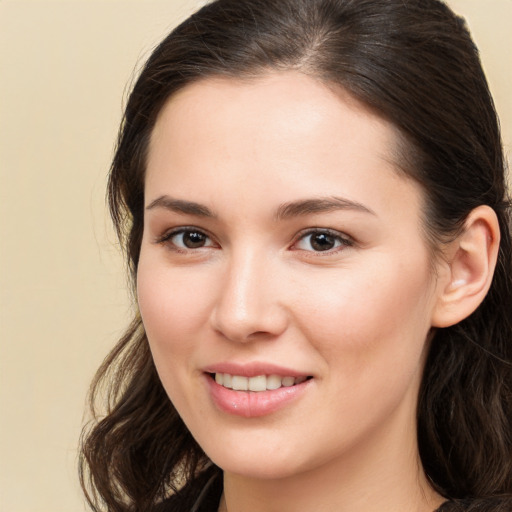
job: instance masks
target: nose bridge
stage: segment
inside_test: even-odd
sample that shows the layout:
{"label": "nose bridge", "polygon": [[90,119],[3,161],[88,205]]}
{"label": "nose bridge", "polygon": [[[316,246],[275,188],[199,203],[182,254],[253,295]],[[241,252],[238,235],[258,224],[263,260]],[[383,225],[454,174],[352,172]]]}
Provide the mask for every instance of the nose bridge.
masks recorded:
{"label": "nose bridge", "polygon": [[286,313],[280,302],[278,292],[274,278],[274,265],[265,256],[264,252],[254,247],[248,246],[232,251],[231,256],[226,259],[223,280],[220,286],[216,303],[213,312],[213,324],[214,328],[228,338],[235,341],[249,341],[257,335],[271,337],[279,335],[286,328]]}

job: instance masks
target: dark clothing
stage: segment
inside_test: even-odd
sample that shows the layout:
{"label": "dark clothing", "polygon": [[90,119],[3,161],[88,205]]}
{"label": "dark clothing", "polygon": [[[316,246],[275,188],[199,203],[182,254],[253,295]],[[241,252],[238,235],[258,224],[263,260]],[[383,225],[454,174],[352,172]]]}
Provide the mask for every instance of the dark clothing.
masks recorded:
{"label": "dark clothing", "polygon": [[155,507],[154,512],[217,512],[223,490],[222,471],[213,465],[204,471],[190,484],[186,486],[178,493],[174,495]]}

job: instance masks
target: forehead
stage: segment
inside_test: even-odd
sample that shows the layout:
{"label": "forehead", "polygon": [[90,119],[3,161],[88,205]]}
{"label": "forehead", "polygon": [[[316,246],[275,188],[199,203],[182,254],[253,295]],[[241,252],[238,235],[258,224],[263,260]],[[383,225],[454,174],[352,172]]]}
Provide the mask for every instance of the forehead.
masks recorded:
{"label": "forehead", "polygon": [[[343,90],[328,87],[308,76],[297,72],[269,74],[250,81],[216,78],[206,79],[187,86],[169,99],[159,114],[150,142],[145,191],[154,196],[162,188],[177,190],[188,196],[204,195],[203,185],[224,182],[219,191],[224,199],[229,200],[229,195],[244,193],[253,197],[259,195],[262,201],[288,201],[295,195],[327,195],[333,191],[358,201],[388,202],[386,190],[396,184],[413,186],[399,171],[394,159],[399,137],[393,125],[376,115]],[[207,195],[213,196],[212,187]],[[204,201],[204,197],[191,197]]]}
{"label": "forehead", "polygon": [[[182,128],[193,128],[196,141],[203,133],[211,138],[216,133],[220,139],[224,133],[221,129],[235,130],[242,136],[250,134],[253,139],[257,135],[260,142],[279,134],[281,143],[285,141],[285,134],[291,137],[303,135],[315,140],[322,137],[329,143],[329,131],[335,137],[349,138],[355,143],[357,135],[367,135],[372,138],[379,137],[386,154],[391,153],[396,141],[397,132],[392,124],[379,117],[363,104],[337,85],[326,85],[303,73],[288,71],[284,72],[270,72],[259,77],[245,80],[219,77],[208,78],[192,83],[171,96],[160,112],[152,134],[151,149],[161,136],[179,137],[184,143],[189,133]],[[345,130],[340,132],[343,123]]]}

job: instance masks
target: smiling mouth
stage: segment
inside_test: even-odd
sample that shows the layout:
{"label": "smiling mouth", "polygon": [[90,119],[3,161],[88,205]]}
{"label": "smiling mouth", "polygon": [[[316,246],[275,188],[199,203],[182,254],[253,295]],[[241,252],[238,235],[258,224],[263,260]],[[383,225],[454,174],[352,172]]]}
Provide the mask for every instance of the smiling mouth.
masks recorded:
{"label": "smiling mouth", "polygon": [[304,376],[298,377],[274,375],[262,375],[251,377],[237,375],[233,375],[226,373],[209,373],[210,377],[215,380],[216,383],[225,388],[237,391],[245,391],[260,392],[279,389],[283,387],[291,387],[302,383],[313,378],[310,376]]}

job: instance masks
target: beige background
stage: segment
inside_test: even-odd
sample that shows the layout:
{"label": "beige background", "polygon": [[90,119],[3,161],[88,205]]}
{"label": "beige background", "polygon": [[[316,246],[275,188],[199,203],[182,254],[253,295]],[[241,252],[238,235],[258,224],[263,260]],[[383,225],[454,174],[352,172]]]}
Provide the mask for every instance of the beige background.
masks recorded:
{"label": "beige background", "polygon": [[[81,425],[86,391],[93,372],[120,333],[131,313],[121,260],[104,208],[105,180],[127,84],[154,44],[180,19],[202,2],[195,0],[144,1],[0,0],[0,391],[0,512],[75,512],[85,510],[76,479],[76,447]],[[512,146],[512,35],[509,28],[512,17],[512,0],[454,0],[450,3],[467,18],[481,52],[503,125],[506,150],[510,154]]]}

